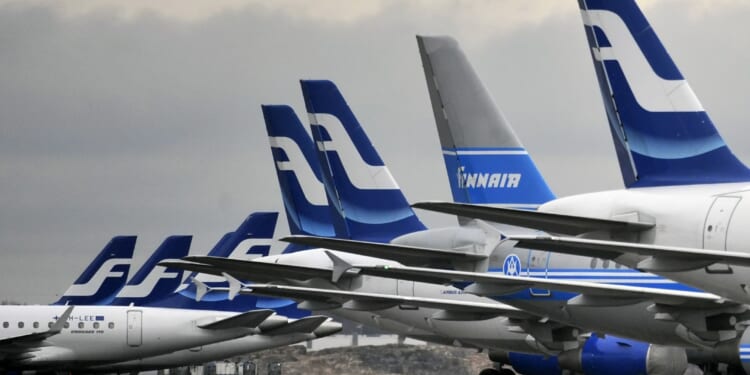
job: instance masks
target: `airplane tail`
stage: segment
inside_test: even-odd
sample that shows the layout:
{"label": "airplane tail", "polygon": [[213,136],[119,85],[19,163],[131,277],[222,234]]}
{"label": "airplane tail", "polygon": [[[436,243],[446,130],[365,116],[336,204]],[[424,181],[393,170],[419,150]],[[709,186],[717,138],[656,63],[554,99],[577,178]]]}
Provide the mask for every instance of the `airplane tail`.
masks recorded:
{"label": "airplane tail", "polygon": [[265,256],[269,255],[271,243],[266,240],[273,238],[278,216],[278,212],[254,212],[249,215],[238,227],[234,232],[230,232],[226,234],[221,238],[207,255],[209,256],[234,258],[239,259],[246,259],[250,257]]}
{"label": "airplane tail", "polygon": [[728,148],[688,83],[683,77],[634,0],[607,1],[597,0],[579,0],[582,17],[621,170],[626,187],[638,187],[750,181],[750,171]]}
{"label": "airplane tail", "polygon": [[111,239],[98,255],[68,289],[59,300],[52,305],[96,305],[107,304],[113,300],[122,287],[126,284],[135,246],[136,236],[118,236]]}
{"label": "airplane tail", "polygon": [[447,172],[454,201],[462,203],[489,204],[533,209],[555,197],[531,158],[496,105],[456,41],[452,37],[440,36],[416,36]]}
{"label": "airplane tail", "polygon": [[[188,276],[175,292],[170,294],[165,298],[149,302],[147,306],[226,311],[245,311],[260,308],[273,308],[280,314],[292,317],[305,316],[310,313],[297,310],[294,301],[268,298],[249,295],[239,295],[233,300],[228,299],[227,293],[208,293],[200,301],[196,301],[196,288],[192,281],[195,278],[208,285],[215,288],[228,287],[224,277],[195,273]],[[235,231],[225,234],[208,254],[211,256],[244,259],[259,255],[268,255],[273,237],[278,216],[278,212],[256,212],[249,215]]]}
{"label": "airplane tail", "polygon": [[169,259],[175,260],[188,256],[192,236],[179,235],[167,237],[151,256],[147,260],[129,282],[119,292],[111,305],[126,306],[132,303],[141,306],[160,300],[172,294],[182,282],[183,270],[156,266],[161,261]]}
{"label": "airplane tail", "polygon": [[[334,236],[336,231],[332,223],[332,211],[324,189],[323,178],[316,155],[312,139],[292,108],[285,105],[263,105],[262,109],[270,142],[272,153],[291,234],[312,235],[326,237]],[[284,253],[302,250],[302,247],[289,245]]]}
{"label": "airplane tail", "polygon": [[334,223],[338,218],[346,224],[338,226],[347,229],[347,238],[385,242],[403,234],[426,229],[415,214],[389,171],[373,146],[339,90],[333,82],[324,80],[302,80],[301,85],[314,139],[316,144],[324,182],[328,187],[327,191],[338,215],[334,215]]}

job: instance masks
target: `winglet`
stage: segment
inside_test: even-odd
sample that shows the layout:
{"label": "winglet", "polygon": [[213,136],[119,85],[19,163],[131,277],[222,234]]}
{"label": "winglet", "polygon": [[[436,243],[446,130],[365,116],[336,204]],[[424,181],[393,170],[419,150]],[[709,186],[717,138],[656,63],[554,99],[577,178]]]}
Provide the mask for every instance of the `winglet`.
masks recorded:
{"label": "winglet", "polygon": [[48,331],[49,333],[54,334],[60,333],[64,326],[64,325],[68,320],[75,306],[71,305],[72,306],[67,307],[64,312],[50,328]]}
{"label": "winglet", "polygon": [[228,299],[233,300],[238,294],[243,285],[241,281],[235,278],[227,273],[223,272],[221,276],[225,277],[229,285],[228,294]]}
{"label": "winglet", "polygon": [[200,302],[203,298],[208,292],[209,291],[209,287],[203,282],[197,279],[198,278],[193,278],[192,281],[193,283],[196,287],[196,293],[195,298],[197,302]]}
{"label": "winglet", "polygon": [[325,253],[331,260],[333,264],[332,277],[332,282],[337,283],[343,274],[349,270],[349,269],[354,268],[351,264],[346,261],[333,253],[327,250],[326,249]]}

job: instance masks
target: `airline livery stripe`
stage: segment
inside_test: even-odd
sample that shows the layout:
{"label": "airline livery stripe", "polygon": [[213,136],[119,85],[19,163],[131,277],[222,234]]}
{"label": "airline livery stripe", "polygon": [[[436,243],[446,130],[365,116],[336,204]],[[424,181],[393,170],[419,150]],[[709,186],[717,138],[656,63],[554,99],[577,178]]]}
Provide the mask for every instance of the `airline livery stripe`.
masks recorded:
{"label": "airline livery stripe", "polygon": [[528,152],[524,150],[443,150],[443,155],[494,155],[528,155]]}
{"label": "airline livery stripe", "polygon": [[663,277],[648,273],[630,272],[626,273],[624,272],[620,273],[614,272],[575,272],[553,271],[548,272],[540,271],[531,271],[529,274],[536,277],[577,277],[600,277],[617,278],[632,277],[640,279],[650,278],[657,279],[664,279]]}

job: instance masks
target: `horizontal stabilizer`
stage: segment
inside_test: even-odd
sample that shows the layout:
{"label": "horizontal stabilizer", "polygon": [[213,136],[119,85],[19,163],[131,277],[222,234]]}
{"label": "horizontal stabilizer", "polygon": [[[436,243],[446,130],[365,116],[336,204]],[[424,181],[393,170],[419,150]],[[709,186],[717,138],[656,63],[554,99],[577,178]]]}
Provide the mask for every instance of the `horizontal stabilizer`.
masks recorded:
{"label": "horizontal stabilizer", "polygon": [[532,249],[612,260],[624,255],[640,255],[648,258],[642,260],[636,265],[629,265],[648,272],[675,272],[699,269],[715,263],[720,263],[741,266],[750,266],[750,254],[737,252],[666,246],[576,238],[548,236],[511,236],[507,238],[516,242],[516,247]]}
{"label": "horizontal stabilizer", "polygon": [[378,309],[399,305],[404,306],[430,308],[456,312],[483,314],[485,316],[506,316],[518,318],[527,318],[531,315],[516,308],[500,303],[491,302],[487,303],[453,300],[437,298],[427,298],[374,293],[355,292],[340,290],[278,285],[262,285],[247,285],[240,293],[290,298],[298,300],[325,302],[339,305],[355,301],[363,308],[367,305],[374,306]]}
{"label": "horizontal stabilizer", "polygon": [[335,238],[328,238],[308,236],[290,236],[279,239],[282,241],[297,244],[342,251],[350,253],[387,259],[394,260],[407,265],[424,265],[433,261],[438,261],[442,260],[451,261],[480,261],[486,259],[487,255],[450,250],[427,248],[423,248],[411,246],[341,239]]}
{"label": "horizontal stabilizer", "polygon": [[501,296],[529,289],[537,289],[558,291],[603,297],[644,301],[647,300],[666,305],[698,307],[716,307],[721,303],[729,303],[717,295],[709,293],[618,285],[578,281],[558,280],[529,277],[510,276],[496,273],[482,273],[442,270],[415,267],[399,266],[357,266],[360,274],[407,280],[422,281],[441,284],[458,283],[474,283],[463,289],[467,292],[483,296],[494,297]]}
{"label": "horizontal stabilizer", "polygon": [[263,309],[261,310],[253,310],[209,323],[201,324],[197,325],[201,328],[213,330],[229,329],[234,328],[253,328],[257,327],[276,312],[270,309]]}
{"label": "horizontal stabilizer", "polygon": [[312,333],[323,324],[331,318],[324,316],[309,316],[272,329],[263,331],[264,335],[278,336],[279,335],[299,333]]}
{"label": "horizontal stabilizer", "polygon": [[613,233],[630,232],[639,232],[651,229],[655,225],[650,223],[629,222],[549,213],[496,207],[446,202],[420,202],[412,205],[414,207],[432,211],[485,220],[493,222],[529,228],[557,234],[578,235],[591,232],[609,232]]}

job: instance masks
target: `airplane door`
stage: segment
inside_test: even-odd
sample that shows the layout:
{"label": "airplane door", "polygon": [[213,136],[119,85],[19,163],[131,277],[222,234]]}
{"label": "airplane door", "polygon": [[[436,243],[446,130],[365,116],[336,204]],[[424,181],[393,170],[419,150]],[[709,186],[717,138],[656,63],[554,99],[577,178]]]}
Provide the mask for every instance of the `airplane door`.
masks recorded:
{"label": "airplane door", "polygon": [[397,294],[400,296],[414,296],[414,283],[413,281],[397,279]]}
{"label": "airplane door", "polygon": [[[528,255],[526,272],[528,277],[538,277],[547,279],[548,275],[550,252],[530,250]],[[551,296],[551,291],[544,289],[540,289],[530,288],[529,291],[532,296],[542,297]]]}
{"label": "airplane door", "polygon": [[[415,287],[415,282],[406,280],[402,280],[398,279],[397,282],[397,292],[399,296],[406,296],[411,297],[415,295],[414,291]],[[415,310],[419,308],[417,306],[400,304],[402,305],[397,306],[402,310]]]}
{"label": "airplane door", "polygon": [[138,310],[128,310],[127,313],[127,344],[130,346],[140,346],[142,343],[142,311]]}
{"label": "airplane door", "polygon": [[[729,226],[732,215],[741,198],[730,196],[719,196],[714,201],[708,212],[705,222],[703,232],[703,248],[713,250],[726,250],[726,244],[727,230]],[[716,272],[731,273],[732,269],[728,265],[720,264],[716,264],[706,267],[706,272]]]}

